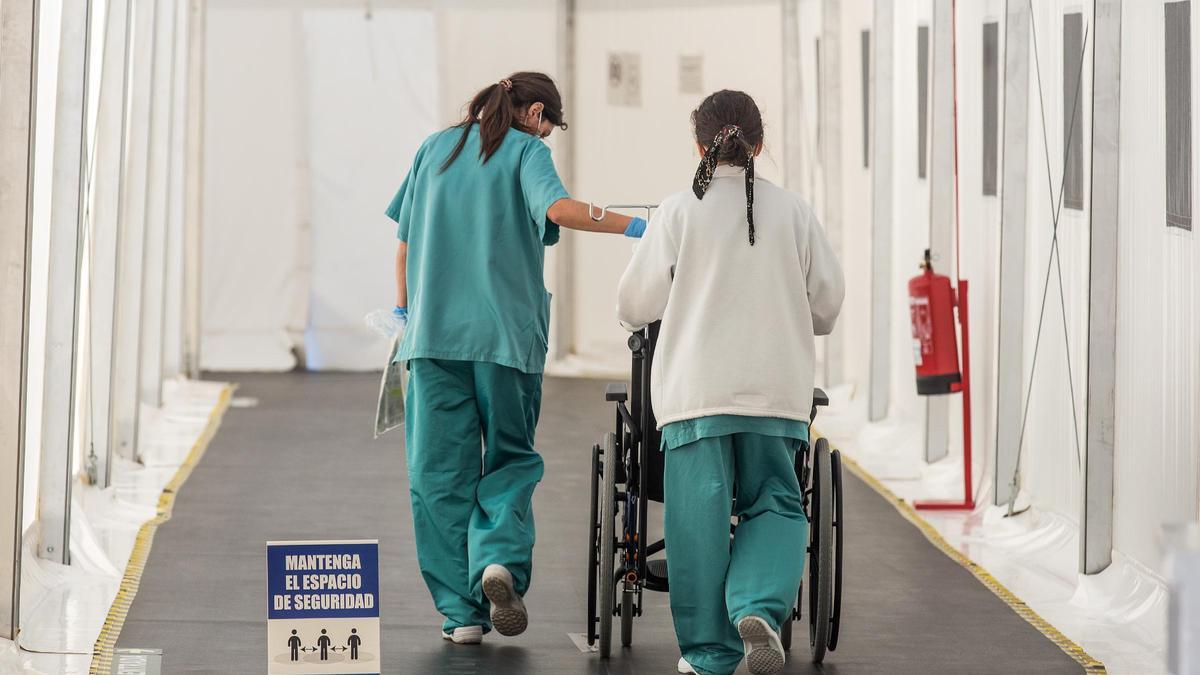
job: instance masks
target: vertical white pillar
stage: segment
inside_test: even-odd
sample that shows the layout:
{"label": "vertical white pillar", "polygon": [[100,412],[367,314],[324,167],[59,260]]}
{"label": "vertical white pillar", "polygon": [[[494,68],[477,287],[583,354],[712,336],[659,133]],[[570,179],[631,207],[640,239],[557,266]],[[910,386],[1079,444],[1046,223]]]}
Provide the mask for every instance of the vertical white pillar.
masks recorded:
{"label": "vertical white pillar", "polygon": [[121,169],[125,136],[124,121],[127,110],[127,80],[130,8],[131,0],[111,0],[108,7],[99,94],[96,137],[96,157],[93,163],[91,236],[93,245],[90,324],[92,376],[91,416],[94,431],[87,470],[99,488],[110,485],[112,450],[110,430],[111,414],[110,400],[112,371],[117,251],[120,239]]}
{"label": "vertical white pillar", "polygon": [[800,183],[802,156],[802,126],[800,122],[802,115],[801,63],[800,48],[799,21],[799,0],[782,0],[782,61],[783,111],[783,155],[784,185],[791,190],[799,189]]}
{"label": "vertical white pillar", "polygon": [[38,502],[39,539],[38,556],[64,564],[70,564],[69,542],[75,425],[76,356],[77,352],[83,213],[85,123],[88,82],[90,0],[63,0],[61,38],[58,63],[50,222],[46,342]]}
{"label": "vertical white pillar", "polygon": [[1080,546],[1080,571],[1088,575],[1104,571],[1112,562],[1113,528],[1116,391],[1117,283],[1119,255],[1118,230],[1121,34],[1121,0],[1095,0],[1092,132],[1092,205],[1088,212],[1091,219],[1089,289],[1086,436]]}
{"label": "vertical white pillar", "polygon": [[182,357],[183,351],[184,220],[185,210],[185,161],[188,82],[187,78],[189,54],[188,49],[190,9],[188,0],[172,0],[176,3],[174,35],[174,60],[173,64],[169,169],[169,191],[166,226],[164,296],[162,322],[163,341],[161,372],[163,378],[171,378],[183,373]]}
{"label": "vertical white pillar", "polygon": [[153,45],[153,67],[151,85],[148,175],[146,192],[144,267],[142,282],[141,361],[140,368],[140,399],[143,404],[156,408],[162,405],[163,322],[168,208],[170,149],[175,42],[174,37],[176,0],[158,0]]}
{"label": "vertical white pillar", "polygon": [[[554,351],[551,357],[562,360],[573,352],[575,344],[575,235],[565,227],[561,229],[559,244],[554,248],[555,264],[554,268],[555,292],[558,298],[553,307],[554,325],[553,333]],[[575,99],[576,0],[557,0],[557,82],[567,115],[575,111]],[[573,189],[574,165],[573,134],[557,134],[556,145],[557,166],[561,179],[568,190]]]}
{"label": "vertical white pillar", "polygon": [[894,173],[893,144],[895,75],[894,70],[895,8],[892,2],[875,2],[874,19],[873,81],[874,125],[872,148],[873,209],[871,249],[872,253],[871,288],[869,394],[869,419],[876,422],[887,416],[890,403],[891,373],[892,257],[894,218]]}
{"label": "vertical white pillar", "polygon": [[[935,271],[953,277],[954,273],[954,154],[953,49],[952,0],[935,0],[932,35],[933,57],[931,164],[930,245]],[[949,443],[949,396],[931,396],[926,398],[927,411],[925,441],[925,458],[927,462],[935,462],[947,456]]]}
{"label": "vertical white pillar", "polygon": [[121,220],[122,226],[118,255],[116,300],[114,314],[114,346],[112,389],[112,444],[116,452],[129,459],[137,459],[137,435],[139,415],[139,380],[142,286],[151,82],[156,11],[156,0],[133,0],[131,53],[125,152],[122,174]]}
{"label": "vertical white pillar", "polygon": [[0,5],[0,316],[5,317],[0,323],[0,638],[15,640],[18,633],[21,566],[25,392],[28,321],[28,264],[31,243],[30,202],[35,87],[37,0],[4,0]]}
{"label": "vertical white pillar", "polygon": [[1012,484],[1020,450],[1019,436],[1008,422],[1018,423],[1022,416],[1024,394],[1024,335],[1029,124],[1029,100],[1030,16],[1028,0],[1008,0],[1005,30],[1005,40],[1003,158],[1000,246],[1000,271],[998,301],[997,370],[997,433],[993,498],[996,505],[1008,504],[1017,487]]}
{"label": "vertical white pillar", "polygon": [[184,300],[183,319],[184,323],[183,370],[188,377],[198,379],[200,375],[202,212],[203,196],[203,155],[206,0],[188,0],[189,17],[187,22],[188,40],[186,118],[184,248]]}
{"label": "vertical white pillar", "polygon": [[[839,259],[843,259],[842,150],[842,126],[841,105],[842,89],[840,0],[824,0],[822,7],[822,28],[820,52],[819,99],[822,138],[820,140],[824,173],[824,205],[823,224],[832,248]],[[825,339],[825,385],[840,384],[844,379],[844,341],[843,330],[840,325]]]}

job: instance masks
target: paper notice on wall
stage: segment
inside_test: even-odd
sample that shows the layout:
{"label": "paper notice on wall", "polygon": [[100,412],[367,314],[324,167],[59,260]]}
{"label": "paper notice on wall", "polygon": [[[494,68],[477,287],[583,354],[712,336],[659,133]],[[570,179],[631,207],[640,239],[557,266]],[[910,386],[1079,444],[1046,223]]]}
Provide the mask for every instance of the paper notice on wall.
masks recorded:
{"label": "paper notice on wall", "polygon": [[609,105],[641,107],[641,67],[640,54],[628,52],[614,52],[609,54],[608,63],[608,100]]}
{"label": "paper notice on wall", "polygon": [[699,95],[704,93],[703,82],[703,55],[697,54],[692,55],[684,54],[679,56],[679,90],[681,94]]}
{"label": "paper notice on wall", "polygon": [[378,674],[382,672],[379,615],[378,541],[315,541],[311,542],[267,542],[268,631],[267,638],[268,673],[293,675],[340,674]]}

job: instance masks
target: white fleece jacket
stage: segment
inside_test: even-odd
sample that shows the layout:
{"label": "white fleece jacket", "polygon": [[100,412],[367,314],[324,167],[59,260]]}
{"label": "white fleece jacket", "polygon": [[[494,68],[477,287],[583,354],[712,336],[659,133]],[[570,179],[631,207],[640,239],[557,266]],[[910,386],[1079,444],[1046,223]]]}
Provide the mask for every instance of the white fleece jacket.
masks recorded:
{"label": "white fleece jacket", "polygon": [[671,195],[657,209],[621,280],[618,295],[618,319],[632,331],[662,319],[651,376],[651,396],[659,427],[675,421],[721,414],[772,417],[809,421],[815,366],[814,336],[831,333],[845,294],[843,272],[812,210],[798,195],[756,178],[754,209],[756,244],[749,245],[744,174],[740,168],[719,166],[704,200],[698,200],[690,190]]}

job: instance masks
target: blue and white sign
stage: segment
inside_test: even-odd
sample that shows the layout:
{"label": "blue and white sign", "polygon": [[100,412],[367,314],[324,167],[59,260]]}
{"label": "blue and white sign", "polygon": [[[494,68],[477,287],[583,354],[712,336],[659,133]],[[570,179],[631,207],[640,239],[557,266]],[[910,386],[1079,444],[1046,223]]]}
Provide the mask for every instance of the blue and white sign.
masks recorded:
{"label": "blue and white sign", "polygon": [[268,673],[293,675],[342,674],[381,674],[380,654],[378,540],[358,541],[267,542]]}

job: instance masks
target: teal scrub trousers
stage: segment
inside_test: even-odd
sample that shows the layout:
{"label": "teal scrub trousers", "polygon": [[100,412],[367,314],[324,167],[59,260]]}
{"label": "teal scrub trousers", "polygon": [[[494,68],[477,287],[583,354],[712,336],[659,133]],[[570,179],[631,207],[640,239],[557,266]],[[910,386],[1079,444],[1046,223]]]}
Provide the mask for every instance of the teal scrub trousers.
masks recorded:
{"label": "teal scrub trousers", "polygon": [[443,631],[474,625],[490,628],[488,605],[481,588],[482,571],[489,564],[502,564],[513,576],[517,593],[524,596],[530,582],[535,535],[532,508],[533,491],[543,475],[543,459],[534,449],[534,435],[540,409],[542,376],[488,362],[417,359],[409,361],[409,384],[406,409],[406,452],[418,563],[438,611],[444,616]]}
{"label": "teal scrub trousers", "polygon": [[[749,614],[763,618],[777,631],[792,609],[798,593],[806,554],[808,524],[802,509],[800,489],[793,465],[800,440],[752,433],[737,433],[706,438],[666,451],[664,485],[664,527],[669,577],[673,582],[670,588],[670,603],[681,654],[699,672],[720,675],[734,673],[743,657],[743,646],[735,624]],[[736,490],[737,527],[731,544],[728,525]]]}

